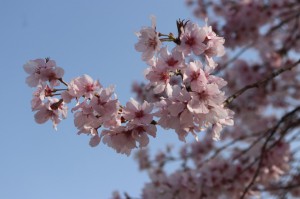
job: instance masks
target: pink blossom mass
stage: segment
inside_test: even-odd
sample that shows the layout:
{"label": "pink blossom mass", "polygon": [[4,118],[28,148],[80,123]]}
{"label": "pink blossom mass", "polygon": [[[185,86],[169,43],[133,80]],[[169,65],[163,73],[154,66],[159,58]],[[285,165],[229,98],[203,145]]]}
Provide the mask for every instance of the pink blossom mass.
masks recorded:
{"label": "pink blossom mass", "polygon": [[[300,194],[299,148],[300,142],[300,79],[299,60],[300,44],[300,0],[278,0],[270,1],[248,0],[235,1],[217,0],[185,0],[195,17],[202,20],[196,21],[178,19],[174,24],[173,32],[158,29],[153,16],[151,26],[143,27],[136,33],[137,39],[134,49],[142,55],[145,82],[133,84],[132,90],[136,93],[136,97],[131,97],[126,101],[119,100],[114,86],[105,87],[105,81],[100,79],[103,84],[86,74],[67,80],[62,69],[50,58],[29,60],[23,67],[27,75],[26,80],[27,86],[35,88],[31,102],[35,123],[42,124],[51,121],[55,130],[71,109],[73,121],[77,134],[88,136],[90,147],[108,147],[117,153],[129,156],[134,153],[140,169],[147,172],[149,179],[142,189],[139,197],[132,196],[125,192],[124,197],[117,191],[113,193],[112,199],[201,199],[299,198]],[[159,152],[153,153],[149,148],[162,134],[177,137],[183,144],[162,146]],[[122,76],[114,75],[110,77],[110,81],[129,77],[132,72],[130,66],[126,66],[126,74],[115,69]],[[118,165],[118,169],[124,169],[123,165]]]}
{"label": "pink blossom mass", "polygon": [[[57,67],[55,61],[48,59],[38,59],[31,61],[24,65],[24,69],[29,75],[26,82],[32,87],[37,86],[37,91],[33,94],[32,105],[32,110],[36,111],[35,118],[37,123],[43,123],[51,119],[55,128],[61,119],[59,115],[66,117],[67,106],[75,99],[76,104],[71,110],[74,115],[74,124],[78,130],[78,134],[85,134],[91,137],[89,145],[93,147],[99,145],[101,141],[118,152],[129,155],[133,149],[138,147],[143,148],[149,145],[149,136],[156,137],[157,125],[167,129],[173,129],[181,141],[185,141],[190,134],[198,140],[198,133],[206,129],[210,129],[214,139],[220,139],[220,133],[224,127],[233,125],[233,114],[222,104],[226,101],[225,93],[221,90],[226,84],[226,80],[211,74],[214,68],[208,64],[201,62],[208,57],[212,59],[216,56],[222,56],[224,48],[224,38],[216,36],[211,27],[206,26],[202,27],[192,22],[177,21],[178,35],[160,33],[156,28],[156,22],[152,17],[152,26],[143,28],[137,33],[138,42],[135,46],[136,50],[142,53],[142,59],[149,66],[145,72],[145,76],[148,81],[144,88],[149,90],[138,89],[141,95],[150,99],[139,98],[140,102],[132,98],[123,107],[119,101],[113,87],[104,88],[99,82],[86,74],[73,79],[68,83],[63,78],[63,69]],[[176,45],[163,45],[163,42],[172,42]],[[62,84],[67,88],[56,88]],[[194,55],[200,56],[196,60]],[[152,93],[152,100],[148,97]],[[55,97],[60,95],[60,99]]]}

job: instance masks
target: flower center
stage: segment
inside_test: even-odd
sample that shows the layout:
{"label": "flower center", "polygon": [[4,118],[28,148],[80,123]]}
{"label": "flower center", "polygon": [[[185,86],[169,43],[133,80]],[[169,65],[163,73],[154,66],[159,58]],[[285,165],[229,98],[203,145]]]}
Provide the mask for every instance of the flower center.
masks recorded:
{"label": "flower center", "polygon": [[57,78],[55,73],[50,73],[48,76],[48,80],[50,81],[58,79]]}
{"label": "flower center", "polygon": [[51,88],[47,85],[44,91],[46,97],[51,96],[49,97],[53,96],[52,93],[52,92]]}
{"label": "flower center", "polygon": [[93,84],[88,84],[88,86],[87,84],[85,88],[87,93],[88,92],[94,91],[93,86]]}
{"label": "flower center", "polygon": [[156,49],[157,43],[156,38],[149,38],[148,42],[147,43],[148,47],[153,47],[151,48]]}
{"label": "flower center", "polygon": [[172,57],[166,61],[167,65],[170,66],[175,66],[178,62],[178,60],[176,60]]}
{"label": "flower center", "polygon": [[144,112],[142,110],[140,111],[135,113],[136,118],[142,118],[144,116]]}
{"label": "flower center", "polygon": [[203,92],[199,93],[198,94],[199,99],[205,100],[206,98],[207,100],[208,95],[206,91],[201,91]]}
{"label": "flower center", "polygon": [[191,47],[191,46],[195,45],[196,42],[194,37],[189,36],[188,38],[187,36],[187,41],[186,39],[185,44]]}
{"label": "flower center", "polygon": [[160,76],[160,80],[162,81],[167,82],[167,81],[169,78],[169,74],[165,72],[163,73],[161,73]]}
{"label": "flower center", "polygon": [[193,81],[197,80],[200,74],[199,72],[194,71],[191,75],[191,81]]}

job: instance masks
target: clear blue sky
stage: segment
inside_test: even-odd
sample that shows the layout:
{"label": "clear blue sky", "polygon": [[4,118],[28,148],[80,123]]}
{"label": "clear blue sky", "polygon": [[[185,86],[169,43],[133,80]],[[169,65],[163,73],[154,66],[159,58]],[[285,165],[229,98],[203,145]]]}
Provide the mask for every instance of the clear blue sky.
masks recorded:
{"label": "clear blue sky", "polygon": [[[0,137],[0,199],[96,199],[109,198],[113,190],[127,191],[134,196],[139,196],[143,184],[148,181],[147,174],[138,172],[138,168],[133,158],[118,154],[110,148],[102,144],[95,149],[88,146],[89,137],[76,135],[77,130],[73,125],[73,118],[70,113],[68,119],[58,126],[58,132],[54,131],[50,123],[43,125],[37,125],[34,121],[30,106],[31,97],[33,90],[25,85],[25,79],[26,75],[22,67],[25,62],[31,59],[49,57],[55,59],[58,65],[63,67],[66,73],[65,77],[66,81],[86,73],[99,80],[105,86],[112,84],[116,85],[116,91],[121,102],[125,103],[132,95],[130,91],[132,80],[143,80],[143,73],[145,65],[140,58],[140,54],[134,50],[134,45],[137,41],[134,32],[139,30],[141,26],[151,25],[149,18],[151,14],[157,16],[158,29],[166,33],[176,31],[175,24],[176,18],[187,19],[192,17],[183,0],[157,0],[149,1],[133,0],[129,1],[119,0],[102,1],[96,0],[8,0],[0,0],[0,61],[1,71],[0,86],[1,90]],[[175,133],[161,131],[158,135],[158,139],[151,140],[150,147],[152,151],[156,151],[166,143],[181,145]]]}

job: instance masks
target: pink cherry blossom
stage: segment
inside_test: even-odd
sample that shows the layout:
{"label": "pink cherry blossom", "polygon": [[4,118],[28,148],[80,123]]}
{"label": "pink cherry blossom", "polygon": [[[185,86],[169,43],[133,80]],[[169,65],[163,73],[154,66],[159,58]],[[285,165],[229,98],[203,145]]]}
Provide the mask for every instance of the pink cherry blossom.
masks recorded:
{"label": "pink cherry blossom", "polygon": [[170,98],[170,100],[167,100],[169,113],[173,116],[178,116],[186,107],[187,102],[191,99],[190,93],[185,90],[187,89],[182,89],[179,87],[175,87]]}
{"label": "pink cherry blossom", "polygon": [[103,143],[113,148],[119,153],[130,155],[132,149],[137,148],[136,143],[131,134],[131,131],[127,130],[126,127],[122,126],[121,126],[108,130],[103,130],[101,134]]}
{"label": "pink cherry blossom", "polygon": [[114,87],[110,87],[105,89],[101,88],[90,101],[90,105],[94,111],[97,115],[97,117],[104,127],[110,127],[113,125],[119,125],[119,118],[117,117],[120,105],[118,99],[111,97],[116,94],[114,94]]}
{"label": "pink cherry blossom", "polygon": [[210,69],[207,68],[205,68],[209,70],[205,70],[205,75],[207,79],[209,84],[215,84],[220,88],[218,89],[222,89],[225,86],[227,85],[227,80],[226,82],[223,78],[213,75],[212,75],[209,73]]}
{"label": "pink cherry blossom", "polygon": [[40,82],[44,82],[49,81],[51,86],[55,86],[59,85],[59,81],[58,80],[63,77],[64,71],[64,70],[56,65],[55,61],[46,59],[35,59],[37,60],[32,60],[26,63],[23,67],[24,69],[29,75],[26,79],[26,83],[31,87],[33,87],[37,86]]}
{"label": "pink cherry blossom", "polygon": [[61,96],[65,103],[69,103],[73,100],[72,99],[76,98],[70,94],[68,90],[63,92],[62,91]]}
{"label": "pink cherry blossom", "polygon": [[204,42],[206,42],[206,48],[204,52],[205,56],[205,60],[207,64],[207,66],[211,67],[213,69],[218,65],[215,61],[214,63],[213,57],[220,57],[224,55],[225,53],[224,45],[225,41],[223,37],[219,37],[212,31],[212,27],[210,25],[208,28],[207,24],[204,28],[204,29],[206,32],[206,38]]}
{"label": "pink cherry blossom", "polygon": [[94,113],[94,111],[91,105],[90,105],[85,101],[84,101],[72,109],[72,112],[76,111],[74,114],[74,123],[78,130],[78,134],[80,134],[82,133],[90,135],[94,130],[99,128],[102,124],[102,123]]}
{"label": "pink cherry blossom", "polygon": [[192,51],[195,55],[199,55],[201,54],[205,51],[206,47],[207,46],[203,43],[206,37],[206,33],[204,29],[199,27],[198,25],[190,22],[185,26],[183,34],[181,36],[181,42],[179,46],[178,45],[178,50],[183,52],[185,55],[189,55]]}
{"label": "pink cherry blossom", "polygon": [[90,140],[89,144],[91,147],[95,147],[95,146],[99,145],[99,144],[101,140],[101,138],[98,133],[96,129],[92,129],[91,134],[92,136]]}
{"label": "pink cherry blossom", "polygon": [[33,93],[33,98],[31,102],[32,111],[37,110],[38,110],[41,105],[42,105],[45,98],[53,96],[52,92],[54,91],[46,84],[45,84],[42,83],[37,86],[37,90]]}
{"label": "pink cherry blossom", "polygon": [[61,80],[64,74],[64,70],[63,69],[59,67],[56,67],[53,69],[48,68],[44,70],[41,70],[41,75],[47,79],[52,87],[57,86],[61,85],[60,84],[60,78]]}
{"label": "pink cherry blossom", "polygon": [[157,66],[158,65],[169,68],[169,69],[174,71],[177,69],[183,68],[184,66],[184,57],[182,52],[176,50],[176,48],[175,47],[171,54],[168,50],[167,47],[164,47],[160,49],[159,53],[159,57],[157,62]]}
{"label": "pink cherry blossom", "polygon": [[[185,142],[185,139],[189,132],[183,129],[182,129],[179,116],[173,116],[170,114],[167,106],[163,107],[160,107],[160,111],[155,114],[160,118],[157,123],[163,128],[168,130],[169,129],[174,129],[178,136],[178,139]],[[189,117],[188,119],[190,119]]]}
{"label": "pink cherry blossom", "polygon": [[182,89],[179,87],[174,87],[172,94],[169,99],[165,99],[160,102],[157,106],[159,107],[159,111],[154,114],[160,118],[158,124],[167,129],[174,129],[178,136],[181,141],[185,141],[185,137],[190,133],[194,136],[197,141],[198,138],[196,132],[200,131],[199,125],[198,127],[195,122],[194,113],[188,110],[187,105],[191,98],[190,92],[187,92],[186,89]]}
{"label": "pink cherry blossom", "polygon": [[203,88],[208,82],[205,73],[202,68],[203,68],[202,64],[200,61],[196,61],[194,62],[190,62],[186,70],[185,71],[183,79],[185,84],[186,83],[189,87],[190,86],[192,91],[199,91],[203,90]]}
{"label": "pink cherry blossom", "polygon": [[155,138],[156,137],[156,133],[157,129],[155,125],[153,124],[138,124],[130,123],[129,121],[129,123],[127,126],[130,131],[131,129],[132,135],[132,137],[139,143],[139,147],[145,147],[148,145],[149,141],[148,135],[149,135]]}
{"label": "pink cherry blossom", "polygon": [[153,104],[149,103],[146,101],[143,102],[143,104],[139,104],[137,101],[132,98],[131,98],[129,102],[127,102],[126,107],[123,108],[123,116],[126,120],[130,121],[131,124],[149,124],[152,122],[153,118],[153,114],[151,113],[153,108]]}
{"label": "pink cherry blossom", "polygon": [[155,65],[150,68],[145,72],[145,76],[151,83],[151,85],[155,87],[153,90],[155,94],[158,94],[164,92],[170,93],[172,90],[172,88],[170,84],[170,76],[169,71],[167,67],[162,65]]}
{"label": "pink cherry blossom", "polygon": [[[177,32],[164,34],[156,30],[155,22],[149,27],[143,28],[137,35],[139,40],[135,47],[137,51],[142,52],[142,58],[148,65],[145,75],[148,82],[134,87],[139,101],[132,99],[122,107],[116,96],[113,87],[103,88],[99,82],[86,75],[73,79],[68,85],[62,78],[64,71],[51,60],[36,59],[25,64],[24,69],[29,75],[26,80],[29,86],[37,87],[31,103],[36,122],[41,123],[51,120],[55,128],[62,118],[66,118],[67,110],[65,104],[76,98],[76,104],[72,111],[74,115],[74,123],[80,133],[90,136],[89,146],[94,147],[102,142],[120,153],[130,155],[133,149],[147,147],[152,137],[156,137],[158,127],[175,132],[181,141],[185,141],[188,135],[194,136],[197,142],[186,143],[178,153],[169,147],[165,151],[161,151],[151,158],[148,152],[140,153],[139,160],[141,168],[147,171],[150,178],[142,190],[141,198],[171,199],[176,198],[204,198],[208,199],[241,198],[300,197],[300,180],[298,160],[300,96],[299,91],[300,87],[298,54],[300,50],[299,29],[299,11],[300,5],[298,0],[279,0],[269,1],[247,0],[238,1],[214,0],[195,0],[197,16],[216,15],[212,26],[205,25],[201,27],[191,21],[177,20]],[[224,40],[232,51],[222,58],[214,59],[225,55]],[[174,162],[177,168],[169,171]],[[227,99],[224,91],[231,94]],[[116,192],[114,199],[121,198]],[[249,61],[249,54],[255,54]],[[60,85],[68,88],[55,88]],[[163,42],[170,42],[167,47]],[[221,76],[227,77],[228,83]],[[234,128],[227,128],[235,124]],[[133,198],[125,194],[126,198]],[[192,5],[192,0],[187,1]],[[215,70],[218,65],[222,66]]]}
{"label": "pink cherry blossom", "polygon": [[208,84],[201,88],[203,89],[198,91],[200,92],[192,92],[191,95],[191,100],[189,101],[187,106],[190,111],[196,113],[208,113],[210,108],[213,107],[220,106],[218,105],[222,104],[225,99],[223,92],[221,92],[216,84]]}
{"label": "pink cherry blossom", "polygon": [[83,96],[86,98],[92,98],[94,95],[102,86],[99,82],[100,81],[94,81],[91,77],[87,75],[83,75],[83,76],[73,79],[69,84],[68,90],[69,89],[68,93],[72,96],[78,98],[82,96]]}
{"label": "pink cherry blossom", "polygon": [[152,21],[152,27],[145,27],[143,28],[138,32],[136,34],[139,39],[138,43],[136,45],[135,43],[135,48],[138,52],[142,52],[142,60],[145,61],[149,61],[160,48],[161,44],[161,43],[158,36],[158,32],[156,32],[156,25],[154,21]]}
{"label": "pink cherry blossom", "polygon": [[63,101],[56,98],[49,98],[47,102],[38,108],[37,111],[34,116],[37,123],[42,124],[48,121],[49,119],[52,120],[53,126],[56,130],[57,129],[57,125],[60,123],[61,119],[61,116],[64,120],[66,118],[67,114],[67,107],[65,107]]}
{"label": "pink cherry blossom", "polygon": [[207,23],[203,28],[206,33],[206,37],[205,41],[207,46],[204,53],[206,55],[210,58],[215,56],[220,57],[224,55],[225,53],[224,42],[225,44],[225,39],[222,37],[217,36],[215,32],[213,31],[211,26],[207,26]]}
{"label": "pink cherry blossom", "polygon": [[[133,92],[137,93],[136,94],[136,99],[140,102],[146,101],[152,103],[158,102],[165,94],[166,93],[158,93],[160,94],[154,93],[154,86],[150,85],[152,84],[150,83],[146,85],[144,83],[138,84],[137,82],[134,86],[133,84]],[[170,81],[170,85],[173,82],[171,77]]]}
{"label": "pink cherry blossom", "polygon": [[155,125],[150,124],[148,125],[139,125],[131,124],[128,126],[121,126],[113,128],[109,130],[103,130],[101,134],[103,142],[103,143],[108,145],[108,146],[113,148],[119,153],[130,155],[132,149],[137,148],[137,143],[139,143],[139,147],[144,147],[148,145],[149,140],[148,135],[155,137],[156,133],[156,129]]}

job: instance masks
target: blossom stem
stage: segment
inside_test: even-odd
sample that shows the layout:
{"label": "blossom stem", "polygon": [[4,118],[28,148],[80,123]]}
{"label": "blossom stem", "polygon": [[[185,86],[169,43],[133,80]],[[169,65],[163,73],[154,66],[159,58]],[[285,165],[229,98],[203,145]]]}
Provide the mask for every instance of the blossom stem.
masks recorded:
{"label": "blossom stem", "polygon": [[67,91],[69,89],[53,89],[52,92],[63,91]]}
{"label": "blossom stem", "polygon": [[158,35],[159,37],[164,36],[169,37],[169,35],[161,33],[158,33]]}
{"label": "blossom stem", "polygon": [[163,38],[159,40],[163,42],[166,41],[174,42],[174,39],[170,38]]}
{"label": "blossom stem", "polygon": [[63,84],[68,87],[68,84],[61,78],[57,79]]}

